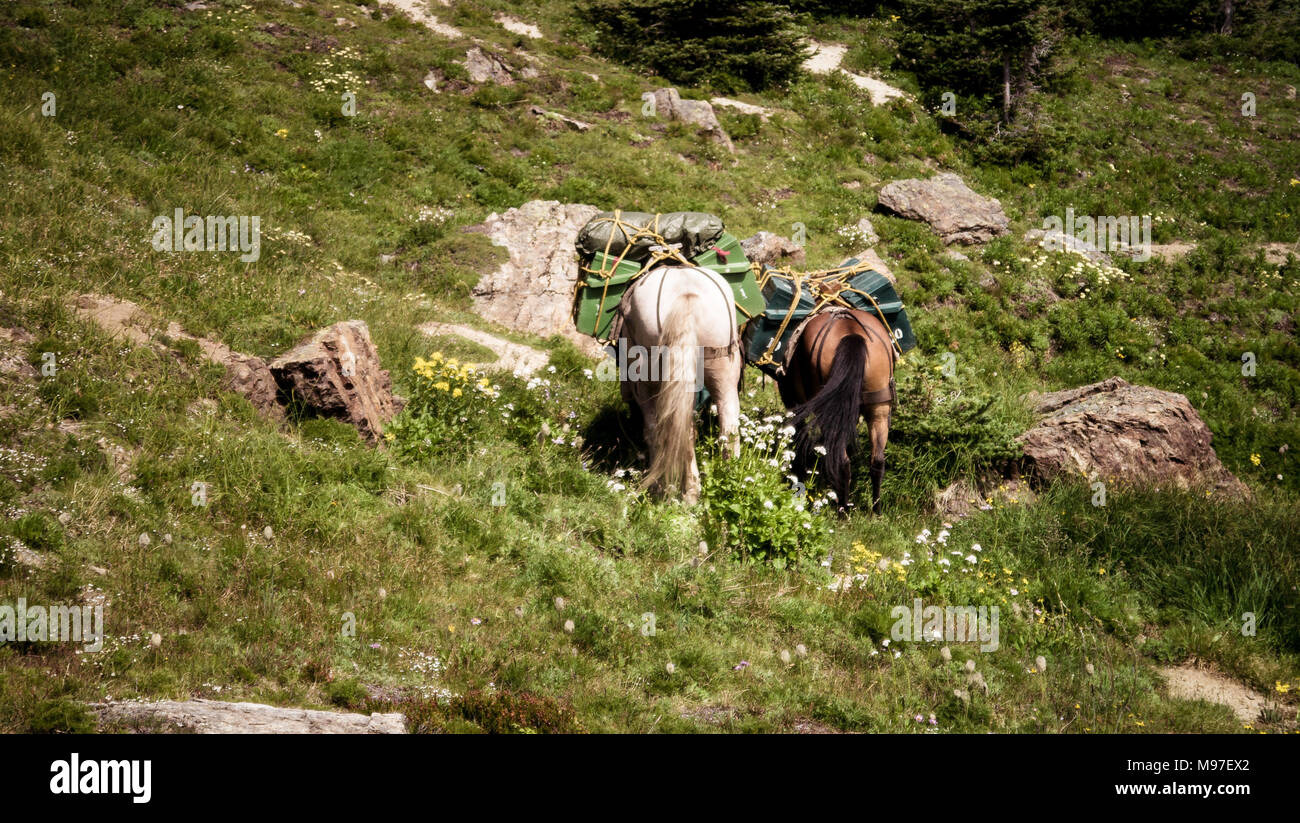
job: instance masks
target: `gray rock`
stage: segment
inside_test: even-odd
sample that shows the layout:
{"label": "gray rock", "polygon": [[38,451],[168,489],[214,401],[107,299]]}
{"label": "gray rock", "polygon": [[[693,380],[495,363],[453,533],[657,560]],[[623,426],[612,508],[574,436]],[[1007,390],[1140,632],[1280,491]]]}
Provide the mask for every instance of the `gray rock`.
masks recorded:
{"label": "gray rock", "polygon": [[475,307],[481,316],[508,328],[545,337],[559,332],[593,356],[600,354],[600,347],[589,337],[577,331],[572,322],[573,296],[579,273],[574,248],[578,232],[585,223],[602,210],[596,206],[534,200],[500,214],[493,213],[481,224],[468,230],[486,234],[493,244],[506,248],[510,258],[495,271],[484,275],[472,291]]}
{"label": "gray rock", "polygon": [[775,267],[804,264],[806,256],[805,249],[787,238],[765,231],[761,231],[740,241],[744,254],[750,261]]}
{"label": "gray rock", "polygon": [[291,708],[281,708],[255,703],[237,703],[198,699],[186,701],[128,702],[90,704],[102,721],[109,721],[153,729],[157,726],[201,734],[405,734],[405,717],[399,713],[374,713],[369,715]]}
{"label": "gray rock", "polygon": [[660,88],[653,92],[656,115],[669,120],[676,120],[695,126],[713,140],[722,145],[730,152],[734,152],[734,145],[721,126],[711,104],[706,101],[682,99],[675,88]]}
{"label": "gray rock", "polygon": [[1221,464],[1211,446],[1212,434],[1184,395],[1131,384],[1119,377],[1079,388],[1028,397],[1041,420],[1017,439],[1032,470],[1042,478],[1087,474],[1108,483],[1117,482],[1135,485],[1169,484],[1182,488],[1207,486],[1234,497],[1248,496],[1250,491]]}
{"label": "gray rock", "polygon": [[512,70],[506,63],[496,56],[485,51],[477,45],[467,51],[464,65],[472,82],[479,84],[491,82],[507,86],[513,85],[515,81]]}
{"label": "gray rock", "polygon": [[908,179],[891,182],[881,189],[878,202],[881,207],[906,218],[924,221],[947,243],[969,244],[985,242],[1008,231],[1009,221],[997,199],[984,197],[971,190],[957,174],[942,173],[928,179]]}

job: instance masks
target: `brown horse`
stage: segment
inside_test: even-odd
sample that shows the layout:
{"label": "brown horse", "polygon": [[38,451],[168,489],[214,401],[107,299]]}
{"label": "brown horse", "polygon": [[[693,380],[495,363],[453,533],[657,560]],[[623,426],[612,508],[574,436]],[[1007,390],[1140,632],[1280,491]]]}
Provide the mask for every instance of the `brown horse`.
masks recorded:
{"label": "brown horse", "polygon": [[[896,352],[887,329],[874,313],[836,308],[817,313],[804,324],[787,359],[786,371],[777,384],[783,401],[792,412],[797,433],[795,438],[796,466],[805,471],[816,462],[820,464],[823,476],[835,493],[841,514],[849,504],[851,475],[850,461],[858,449],[857,427],[860,415],[868,420],[871,445],[872,508],[877,515],[881,511],[880,486],[885,466],[885,451],[895,394],[893,375]],[[819,445],[825,450],[824,457],[814,453]]]}

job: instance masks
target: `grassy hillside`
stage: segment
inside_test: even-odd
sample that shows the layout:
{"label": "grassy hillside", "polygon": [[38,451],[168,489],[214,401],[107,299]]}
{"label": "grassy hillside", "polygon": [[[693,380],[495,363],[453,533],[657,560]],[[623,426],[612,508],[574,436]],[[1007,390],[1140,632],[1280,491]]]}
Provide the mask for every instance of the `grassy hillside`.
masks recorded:
{"label": "grassy hillside", "polygon": [[[0,643],[0,730],[85,728],[84,701],[199,696],[305,706],[401,707],[421,730],[659,731],[768,730],[1099,732],[1244,731],[1226,708],[1165,698],[1155,665],[1201,659],[1281,703],[1256,729],[1294,731],[1300,677],[1300,344],[1300,263],[1268,264],[1262,244],[1297,241],[1300,194],[1300,69],[1242,59],[1192,63],[1157,45],[1075,42],[1040,114],[1057,139],[1044,167],[987,165],[914,103],[877,108],[845,79],[812,77],[750,100],[776,111],[769,121],[718,109],[736,158],[680,125],[642,119],[640,94],[663,84],[592,56],[567,3],[514,14],[542,27],[542,40],[511,34],[492,19],[511,4],[476,0],[433,8],[442,20],[538,75],[509,87],[471,84],[461,63],[470,42],[441,36],[386,7],[324,2],[178,2],[24,2],[0,5],[0,330],[0,361],[40,365],[54,351],[57,374],[39,378],[16,366],[0,370],[0,602],[65,603],[96,589],[108,599],[106,652],[84,655],[68,644]],[[735,235],[806,225],[810,266],[834,263],[858,249],[841,230],[870,212],[883,182],[950,168],[1006,206],[1013,232],[955,261],[923,224],[872,214],[921,343],[903,362],[883,517],[839,520],[789,502],[749,524],[753,541],[720,541],[727,503],[752,512],[788,490],[765,459],[777,394],[750,374],[744,402],[752,436],[741,464],[719,464],[702,442],[707,500],[696,510],[644,499],[628,472],[643,468],[620,429],[618,388],[583,374],[594,366],[567,342],[496,332],[550,350],[555,371],[531,382],[491,373],[492,390],[442,398],[416,363],[484,358],[480,348],[422,336],[414,327],[432,319],[488,327],[470,311],[469,289],[504,253],[462,227],[532,199],[719,213]],[[1193,492],[1112,490],[1101,508],[1084,482],[999,492],[996,477],[1031,418],[1021,396],[1114,376],[1186,394],[1211,428],[1219,457],[1255,494],[1246,504]],[[408,415],[379,450],[338,422],[302,419],[283,431],[260,418],[191,347],[129,346],[77,318],[67,300],[88,290],[118,296],[241,351],[270,357],[320,326],[356,316],[367,321],[398,392],[454,411],[437,425]],[[1017,238],[1068,207],[1090,214],[1154,214],[1156,241],[1197,243],[1181,261],[1119,262],[1123,276],[1029,247]],[[912,602],[1000,606],[1001,649],[889,643],[890,608]],[[150,245],[152,218],[174,212],[262,216],[262,256],[156,253]],[[897,21],[821,21],[811,33],[849,46],[847,67],[890,66]],[[986,509],[945,528],[932,493],[959,479],[986,486]],[[589,132],[564,131],[528,113],[532,103],[596,124]],[[191,483],[209,483],[208,505],[191,506]],[[759,544],[785,547],[777,564],[757,557]],[[943,353],[956,354],[956,378],[938,376]],[[1245,91],[1258,96],[1257,116],[1240,116]],[[1242,613],[1257,614],[1258,634],[1242,636]],[[341,113],[343,92],[356,93],[357,116]],[[1248,350],[1260,364],[1250,378],[1239,367]],[[44,93],[53,92],[57,114],[42,116]]]}

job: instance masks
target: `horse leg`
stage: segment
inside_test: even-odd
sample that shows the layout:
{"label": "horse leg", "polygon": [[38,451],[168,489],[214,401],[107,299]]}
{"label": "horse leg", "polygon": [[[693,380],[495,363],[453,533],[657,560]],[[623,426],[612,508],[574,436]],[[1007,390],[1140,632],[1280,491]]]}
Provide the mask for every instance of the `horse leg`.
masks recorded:
{"label": "horse leg", "polygon": [[743,359],[738,351],[727,357],[705,361],[703,370],[705,387],[714,398],[718,409],[720,435],[724,445],[724,453],[733,458],[738,457],[740,453],[739,426],[740,403],[739,398],[739,385],[740,375],[743,370]]}
{"label": "horse leg", "polygon": [[889,402],[871,405],[867,411],[871,444],[870,474],[872,489],[872,509],[874,514],[880,514],[882,509],[880,490],[885,468],[885,450],[888,439],[890,418],[892,409]]}

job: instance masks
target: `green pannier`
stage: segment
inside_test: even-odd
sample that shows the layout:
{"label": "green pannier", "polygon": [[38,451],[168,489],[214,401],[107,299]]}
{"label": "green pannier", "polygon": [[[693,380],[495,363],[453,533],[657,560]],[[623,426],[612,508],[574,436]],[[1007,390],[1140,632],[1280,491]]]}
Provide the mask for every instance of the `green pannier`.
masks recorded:
{"label": "green pannier", "polygon": [[791,276],[765,266],[761,286],[766,306],[765,310],[746,325],[741,339],[747,362],[758,367],[771,376],[778,377],[784,365],[787,345],[795,329],[822,304],[837,305],[872,313],[880,317],[892,335],[898,352],[902,355],[916,346],[916,340],[901,299],[891,282],[880,273],[863,267],[859,260],[853,257],[831,271]]}
{"label": "green pannier", "polygon": [[[607,339],[616,311],[623,297],[643,270],[643,263],[619,258],[615,254],[606,255],[603,251],[591,256],[590,261],[581,266],[574,306],[574,319],[577,330],[601,340]],[[737,325],[742,325],[763,311],[765,303],[753,270],[736,237],[724,232],[710,245],[689,261],[693,264],[716,272],[730,284],[735,299]],[[662,265],[673,265],[673,260],[666,260]]]}

